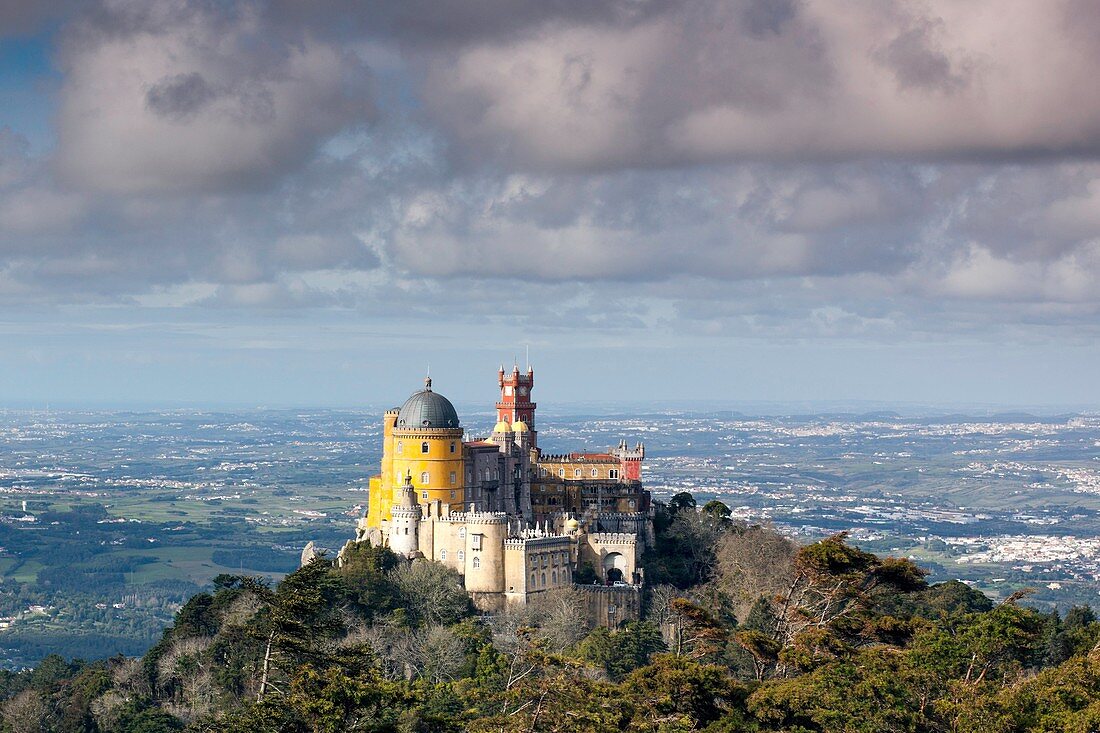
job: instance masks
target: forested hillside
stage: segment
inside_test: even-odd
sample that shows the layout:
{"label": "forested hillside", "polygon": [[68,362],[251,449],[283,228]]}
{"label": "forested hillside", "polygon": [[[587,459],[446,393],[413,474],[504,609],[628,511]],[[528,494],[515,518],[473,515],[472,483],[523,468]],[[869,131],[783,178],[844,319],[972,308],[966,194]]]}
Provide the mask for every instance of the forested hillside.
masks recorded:
{"label": "forested hillside", "polygon": [[113,658],[88,664],[50,657],[35,670],[0,677],[5,731],[217,731],[221,733],[353,731],[927,731],[931,732],[1090,731],[1100,730],[1100,624],[1086,607],[1061,616],[1028,608],[1022,596],[997,604],[959,582],[929,585],[922,570],[906,559],[877,557],[849,545],[841,534],[799,549],[769,528],[730,522],[728,509],[714,501],[699,509],[690,495],[680,494],[657,511],[657,546],[645,559],[649,587],[645,619],[612,630],[587,628],[580,600],[571,591],[549,594],[531,608],[490,618],[476,615],[454,573],[431,561],[405,562],[386,550],[357,546],[339,567],[321,557],[273,587],[255,578],[220,575],[212,592],[193,596],[157,645],[142,659]]}

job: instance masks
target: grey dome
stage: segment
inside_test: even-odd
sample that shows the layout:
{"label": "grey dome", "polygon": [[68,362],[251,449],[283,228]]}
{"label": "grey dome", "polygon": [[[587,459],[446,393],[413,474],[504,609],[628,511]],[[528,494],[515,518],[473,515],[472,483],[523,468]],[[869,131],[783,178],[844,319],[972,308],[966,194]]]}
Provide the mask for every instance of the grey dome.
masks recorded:
{"label": "grey dome", "polygon": [[411,395],[400,409],[396,426],[400,429],[436,428],[459,428],[459,420],[456,410],[450,401],[442,395],[431,390],[431,379],[426,379],[426,388]]}

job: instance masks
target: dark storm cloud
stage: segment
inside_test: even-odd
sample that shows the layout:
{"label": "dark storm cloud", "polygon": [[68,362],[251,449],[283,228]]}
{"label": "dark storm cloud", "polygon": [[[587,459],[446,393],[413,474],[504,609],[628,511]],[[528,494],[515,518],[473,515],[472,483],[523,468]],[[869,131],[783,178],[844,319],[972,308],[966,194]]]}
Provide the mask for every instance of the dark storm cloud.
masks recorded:
{"label": "dark storm cloud", "polygon": [[153,84],[146,93],[146,104],[149,109],[163,116],[181,120],[191,116],[212,101],[217,95],[201,74],[194,72],[177,74],[166,77]]}
{"label": "dark storm cloud", "polygon": [[966,80],[953,66],[952,60],[938,46],[936,39],[943,31],[943,24],[924,20],[913,27],[903,31],[876,53],[875,57],[893,71],[901,87],[921,88],[951,92],[965,86]]}
{"label": "dark storm cloud", "polygon": [[665,12],[671,8],[685,4],[685,0],[407,0],[401,3],[384,0],[321,0],[305,3],[294,0],[274,0],[271,4],[272,17],[280,26],[294,28],[304,27],[342,37],[358,35],[415,44],[460,44],[523,34],[545,23],[584,24],[629,24]]}

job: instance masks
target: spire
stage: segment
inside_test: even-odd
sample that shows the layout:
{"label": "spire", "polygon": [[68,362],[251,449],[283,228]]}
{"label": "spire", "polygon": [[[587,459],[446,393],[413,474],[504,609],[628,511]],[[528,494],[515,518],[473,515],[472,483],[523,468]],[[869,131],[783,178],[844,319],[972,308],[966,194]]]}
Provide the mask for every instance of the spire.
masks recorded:
{"label": "spire", "polygon": [[415,489],[412,484],[412,478],[411,471],[407,471],[404,479],[404,483],[401,492],[399,506],[406,508],[411,508],[417,505]]}

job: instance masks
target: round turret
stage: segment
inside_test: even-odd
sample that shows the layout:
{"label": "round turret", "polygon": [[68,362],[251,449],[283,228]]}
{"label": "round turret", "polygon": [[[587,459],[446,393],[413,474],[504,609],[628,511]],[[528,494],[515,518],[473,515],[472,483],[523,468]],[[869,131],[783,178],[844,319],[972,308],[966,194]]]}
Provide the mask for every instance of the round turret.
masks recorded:
{"label": "round turret", "polygon": [[512,426],[512,430],[517,433],[524,432],[529,432],[529,428],[525,421],[516,421]]}
{"label": "round turret", "polygon": [[493,430],[494,433],[509,433],[513,432],[513,428],[507,421],[501,420],[496,425]]}

